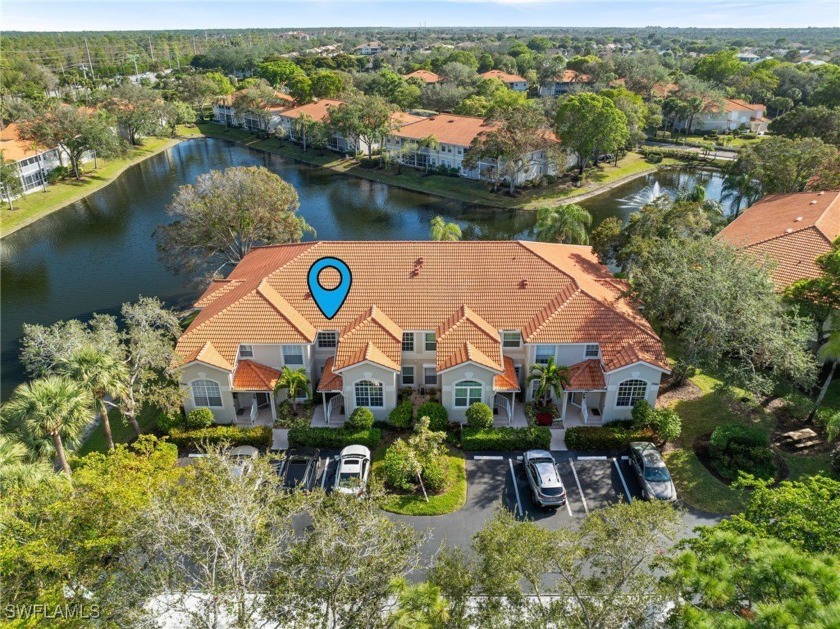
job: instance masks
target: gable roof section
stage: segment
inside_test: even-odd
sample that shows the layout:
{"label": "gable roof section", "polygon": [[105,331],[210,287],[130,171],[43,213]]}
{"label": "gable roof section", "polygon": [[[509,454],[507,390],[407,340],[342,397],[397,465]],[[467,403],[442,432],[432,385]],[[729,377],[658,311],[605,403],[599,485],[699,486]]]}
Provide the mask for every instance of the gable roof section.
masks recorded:
{"label": "gable roof section", "polygon": [[322,392],[328,392],[341,391],[343,388],[343,377],[333,372],[334,361],[334,357],[330,357],[326,360],[321,377],[317,387],[317,391]]}
{"label": "gable roof section", "polygon": [[468,116],[462,116],[451,114],[439,114],[431,117],[425,117],[418,121],[401,127],[393,132],[394,136],[408,139],[419,140],[431,136],[435,138],[442,143],[468,147],[475,138],[482,133],[494,130],[498,126],[485,122],[483,118]]}
{"label": "gable roof section", "polygon": [[35,156],[49,149],[28,140],[21,139],[18,125],[15,123],[10,123],[0,130],[0,149],[6,161],[18,161]]}
{"label": "gable roof section", "polygon": [[815,261],[818,256],[829,251],[834,240],[840,236],[840,191],[769,195],[746,210],[714,237],[751,254],[774,261],[777,265],[771,274],[775,287],[780,290],[800,279],[819,277],[820,273]]}
{"label": "gable roof section", "polygon": [[429,71],[420,69],[402,76],[405,79],[416,78],[420,79],[426,83],[436,83],[442,80],[439,74]]}
{"label": "gable roof section", "polygon": [[239,360],[234,373],[233,384],[233,389],[238,390],[261,391],[273,391],[281,372],[271,367],[248,359]]}
{"label": "gable roof section", "polygon": [[[630,344],[662,370],[668,368],[659,338],[624,296],[626,285],[600,264],[588,247],[513,241],[472,241],[450,242],[416,241],[335,241],[255,247],[227,278],[238,283],[232,287],[218,283],[199,300],[208,304],[177,343],[178,356],[190,355],[210,340],[223,359],[233,364],[240,343],[298,343],[311,341],[316,330],[340,330],[336,370],[359,360],[376,360],[394,370],[401,362],[401,330],[436,330],[442,367],[472,359],[498,373],[503,371],[498,330],[520,330],[527,342],[554,343],[600,343],[605,370],[627,364],[623,348]],[[307,276],[310,265],[325,255],[343,259],[353,271],[353,284],[342,308],[332,321],[324,318],[308,290]]]}
{"label": "gable roof section", "polygon": [[184,356],[184,364],[188,364],[194,362],[200,362],[227,371],[232,371],[233,365],[222,357],[211,342],[207,341],[202,345],[196,348]]}
{"label": "gable roof section", "polygon": [[481,74],[479,76],[485,79],[498,79],[505,83],[523,82],[527,82],[525,78],[517,75],[498,70],[491,70]]}
{"label": "gable roof section", "polygon": [[316,121],[324,121],[328,117],[329,109],[344,104],[344,101],[336,99],[320,99],[320,100],[297,107],[293,107],[285,110],[279,113],[280,116],[293,119],[299,118],[304,114],[309,116]]}
{"label": "gable roof section", "polygon": [[518,381],[515,370],[515,366],[512,358],[505,356],[504,359],[504,373],[494,377],[494,391],[519,391],[520,387]]}
{"label": "gable roof section", "polygon": [[606,390],[606,385],[599,359],[588,359],[580,362],[569,367],[570,373],[570,382],[565,390]]}

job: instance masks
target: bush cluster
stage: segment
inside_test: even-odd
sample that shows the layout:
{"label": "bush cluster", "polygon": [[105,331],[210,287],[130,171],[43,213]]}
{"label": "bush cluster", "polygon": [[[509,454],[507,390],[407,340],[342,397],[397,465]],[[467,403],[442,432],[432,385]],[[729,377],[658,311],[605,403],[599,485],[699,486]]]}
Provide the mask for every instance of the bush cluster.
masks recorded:
{"label": "bush cluster", "polygon": [[187,428],[194,429],[206,428],[212,426],[215,422],[215,417],[212,411],[208,408],[195,408],[187,416],[186,422]]}
{"label": "bush cluster", "polygon": [[629,443],[636,441],[654,441],[656,435],[650,426],[634,428],[631,422],[622,421],[620,422],[612,422],[604,426],[587,426],[568,428],[565,434],[565,443],[570,450],[593,451],[604,451],[623,450],[629,447]]}
{"label": "bush cluster", "polygon": [[169,441],[175,444],[180,449],[192,449],[206,445],[216,445],[227,442],[232,446],[248,445],[260,448],[269,448],[272,442],[272,430],[267,427],[244,427],[225,425],[218,425],[210,427],[193,429],[172,428],[169,433]]}
{"label": "bush cluster", "polygon": [[533,427],[521,428],[505,427],[485,429],[467,427],[462,430],[461,441],[462,449],[466,451],[506,451],[510,450],[517,451],[533,449],[550,449],[551,437],[551,430],[546,427]]}
{"label": "bush cluster", "polygon": [[653,409],[648,402],[644,400],[639,400],[632,409],[633,427],[637,429],[648,428],[652,428],[662,441],[672,441],[680,436],[681,432],[681,419],[678,413],[672,408],[668,407]]}
{"label": "bush cluster", "polygon": [[430,429],[434,431],[441,431],[446,430],[448,423],[448,413],[446,409],[442,404],[435,402],[427,402],[417,407],[416,417],[428,417],[430,421]]}
{"label": "bush cluster", "polygon": [[653,164],[657,164],[663,162],[663,155],[659,152],[651,151],[646,154],[646,158],[649,163]]}
{"label": "bush cluster", "polygon": [[493,413],[491,408],[486,404],[480,402],[470,405],[465,414],[467,423],[470,428],[479,429],[487,429],[492,428],[493,422]]}
{"label": "bush cluster", "polygon": [[411,427],[414,417],[414,408],[410,399],[405,399],[392,410],[389,415],[389,421],[394,427],[404,429]]}
{"label": "bush cluster", "polygon": [[774,477],[775,469],[772,452],[769,448],[769,440],[765,431],[758,427],[739,424],[726,424],[716,428],[710,437],[709,446],[709,454],[713,468],[722,478],[729,480],[735,480],[742,471],[763,479],[768,479]]}
{"label": "bush cluster", "polygon": [[375,419],[373,413],[369,408],[363,407],[357,407],[350,415],[346,422],[346,427],[352,429],[364,430],[372,428]]}
{"label": "bush cluster", "polygon": [[446,437],[444,432],[430,430],[428,419],[424,417],[418,420],[411,437],[406,441],[401,438],[396,440],[387,450],[383,462],[383,474],[386,485],[398,490],[413,491],[417,489],[419,474],[427,493],[438,493],[444,490],[448,484],[448,468],[445,456],[445,449],[442,444]]}
{"label": "bush cluster", "polygon": [[289,448],[302,447],[316,447],[338,449],[355,444],[363,445],[371,449],[375,449],[381,441],[381,432],[378,428],[359,429],[347,428],[315,428],[308,427],[291,429],[288,434]]}
{"label": "bush cluster", "polygon": [[182,429],[186,427],[185,418],[180,409],[179,410],[171,412],[159,414],[156,420],[156,426],[159,431],[165,434],[169,434],[173,428],[180,428]]}
{"label": "bush cluster", "polygon": [[831,468],[835,475],[840,476],[840,442],[833,447],[830,453],[830,460]]}

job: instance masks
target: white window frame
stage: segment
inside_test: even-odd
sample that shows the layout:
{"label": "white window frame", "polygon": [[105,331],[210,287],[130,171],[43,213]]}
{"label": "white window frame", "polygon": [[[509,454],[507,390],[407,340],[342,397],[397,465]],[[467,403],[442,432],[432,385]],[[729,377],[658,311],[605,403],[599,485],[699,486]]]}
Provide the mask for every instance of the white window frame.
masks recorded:
{"label": "white window frame", "polygon": [[[204,378],[200,378],[191,382],[190,387],[194,405],[199,408],[224,408],[224,403],[221,394],[221,388],[218,382]],[[211,391],[214,387],[218,394],[218,404],[211,403]],[[203,398],[205,403],[199,402],[199,397]],[[203,389],[200,393],[198,389]],[[215,399],[215,394],[212,398]]]}
{"label": "white window frame", "polygon": [[[585,352],[584,354],[585,358],[599,358],[600,354],[599,344],[587,344],[585,347]],[[594,353],[591,352],[594,347]]]}
{"label": "white window frame", "polygon": [[[468,408],[473,404],[483,401],[483,394],[484,386],[481,382],[473,380],[461,380],[453,386],[453,408],[463,409]],[[459,397],[464,398],[466,403],[461,405],[457,402]],[[458,393],[459,389],[468,389],[462,397]],[[474,396],[476,388],[478,391],[478,397],[476,400]]]}
{"label": "white window frame", "polygon": [[[520,331],[516,330],[506,330],[501,332],[502,338],[502,348],[520,348],[522,345],[522,337]],[[506,337],[516,335],[516,339],[510,339]],[[515,340],[515,344],[511,344],[514,342]]]}
{"label": "white window frame", "polygon": [[[423,386],[430,387],[436,387],[438,384],[438,376],[437,371],[435,365],[423,365]],[[434,373],[434,382],[432,383],[427,382],[427,370],[432,370]]]}
{"label": "white window frame", "polygon": [[[303,347],[300,345],[283,345],[282,348],[283,361],[284,365],[295,365],[304,366],[304,356]],[[293,356],[295,357],[300,356],[300,362],[293,362],[289,360],[289,356]],[[299,353],[296,352],[292,353],[286,353],[293,348],[299,350]]]}
{"label": "white window frame", "polygon": [[[616,398],[616,408],[631,408],[637,401],[646,400],[649,383],[638,378],[631,378],[620,383],[618,386]],[[625,393],[622,393],[623,386],[625,389]],[[621,402],[623,397],[625,403]]]}
{"label": "white window frame", "polygon": [[[403,365],[401,369],[401,381],[404,386],[414,386],[416,383],[416,371],[414,365]],[[410,376],[411,382],[406,382],[406,371],[410,369]]]}
{"label": "white window frame", "polygon": [[[436,352],[436,343],[435,332],[424,332],[424,351],[429,352]],[[429,339],[430,335],[432,339],[432,347],[433,348],[429,349]]]}
{"label": "white window frame", "polygon": [[[369,379],[363,379],[354,383],[354,399],[356,407],[375,408],[380,408],[384,407],[384,386],[381,382]],[[379,404],[374,404],[373,401],[379,401]],[[360,399],[367,402],[367,403],[360,402]],[[378,395],[374,396],[378,389]]]}
{"label": "white window frame", "polygon": [[[318,348],[323,349],[332,349],[337,347],[337,331],[321,331],[317,333],[317,344]],[[326,338],[331,338],[331,341],[327,341],[327,345],[322,342]]]}
{"label": "white window frame", "polygon": [[253,345],[249,344],[239,344],[239,350],[238,354],[240,358],[253,358],[254,355],[253,350]]}
{"label": "white window frame", "polygon": [[404,352],[414,352],[415,348],[415,336],[413,332],[406,332],[404,331],[402,336],[401,345],[401,350]]}
{"label": "white window frame", "polygon": [[556,358],[556,346],[549,344],[539,344],[535,346],[534,357],[534,362],[537,364],[547,364],[548,360],[541,361],[539,356],[540,352],[540,348],[551,348],[551,358]]}

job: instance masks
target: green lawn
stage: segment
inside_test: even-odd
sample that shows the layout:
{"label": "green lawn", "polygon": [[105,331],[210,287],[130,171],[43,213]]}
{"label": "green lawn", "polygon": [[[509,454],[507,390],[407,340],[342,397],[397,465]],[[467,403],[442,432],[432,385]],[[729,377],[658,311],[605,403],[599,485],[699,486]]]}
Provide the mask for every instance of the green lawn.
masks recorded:
{"label": "green lawn", "polygon": [[142,146],[132,148],[125,157],[112,160],[97,160],[98,168],[94,168],[94,161],[82,165],[83,177],[78,181],[71,177],[61,182],[48,186],[47,190],[34,192],[14,201],[13,210],[9,210],[8,203],[3,204],[0,210],[0,235],[5,236],[48,214],[74,202],[107,185],[119,176],[126,168],[166,149],[178,143],[181,138],[202,136],[201,132],[195,125],[178,127],[179,138],[146,138]]}
{"label": "green lawn", "polygon": [[[197,125],[207,137],[226,139],[275,154],[331,169],[335,171],[411,190],[440,196],[464,202],[495,207],[533,209],[547,205],[557,205],[581,196],[590,194],[626,178],[655,171],[657,167],[648,163],[640,154],[630,153],[615,166],[608,164],[588,169],[586,182],[581,188],[559,183],[540,188],[523,189],[518,197],[512,198],[500,192],[492,192],[487,183],[462,178],[439,175],[426,176],[421,170],[404,167],[399,175],[396,168],[370,169],[361,167],[356,160],[344,158],[338,154],[327,150],[303,149],[294,143],[272,139],[260,140],[246,130],[224,127],[216,123],[208,122]],[[663,161],[663,166],[670,166],[678,162],[670,159]]]}
{"label": "green lawn", "polygon": [[[723,392],[719,387],[724,383],[713,375],[701,372],[690,380],[702,390],[702,396],[694,400],[676,402],[674,406],[682,418],[683,431],[676,449],[665,455],[681,498],[692,507],[712,513],[734,513],[742,508],[740,492],[732,489],[713,476],[697,458],[692,448],[695,438],[713,431],[715,427],[727,423],[748,423],[760,425],[769,432],[773,429],[774,421],[772,416],[759,407],[750,419],[730,409],[736,397],[751,397],[744,391]],[[789,480],[795,480],[828,471],[828,455],[809,456],[781,453],[789,469]],[[679,348],[672,335],[663,334],[667,355],[672,358],[678,356]],[[833,383],[826,401],[827,405],[840,406],[840,383]]]}
{"label": "green lawn", "polygon": [[[115,443],[127,443],[134,440],[135,435],[132,425],[127,421],[123,421],[121,415],[117,409],[110,409],[109,416],[112,436]],[[104,429],[101,422],[75,453],[79,456],[83,456],[92,452],[107,452]],[[137,419],[143,433],[154,430],[157,412],[153,407],[144,407]]]}
{"label": "green lawn", "polygon": [[[390,494],[385,497],[380,505],[383,510],[403,515],[418,516],[433,516],[446,514],[460,509],[466,501],[467,487],[465,462],[464,453],[451,449],[447,458],[451,483],[447,491],[441,494],[430,496],[427,503],[422,495],[408,495]],[[383,446],[376,450],[373,456],[372,472],[381,483],[381,470],[386,448]]]}

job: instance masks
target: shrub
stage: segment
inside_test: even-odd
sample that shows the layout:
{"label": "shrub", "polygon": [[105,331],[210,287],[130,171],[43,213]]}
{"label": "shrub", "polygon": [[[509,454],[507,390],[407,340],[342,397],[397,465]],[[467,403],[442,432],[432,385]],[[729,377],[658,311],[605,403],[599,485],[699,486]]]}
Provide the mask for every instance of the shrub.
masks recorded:
{"label": "shrub", "polygon": [[798,391],[793,391],[784,397],[784,411],[790,418],[803,420],[807,418],[813,408],[813,401],[806,395]]}
{"label": "shrub", "polygon": [[738,424],[726,424],[715,429],[710,438],[709,445],[709,454],[713,468],[723,479],[734,480],[741,471],[751,474],[759,478],[767,479],[773,477],[775,470],[772,452],[769,448],[769,440],[765,431],[757,427]]}
{"label": "shrub", "polygon": [[416,483],[416,472],[414,454],[403,439],[398,439],[386,450],[382,468],[384,480],[389,487],[403,491],[412,491]]}
{"label": "shrub", "polygon": [[61,166],[57,166],[50,171],[47,175],[47,182],[50,184],[54,184],[68,177],[71,173],[70,167]]}
{"label": "shrub", "polygon": [[663,162],[663,157],[662,153],[658,152],[652,152],[647,152],[646,158],[649,163],[656,164]]}
{"label": "shrub", "polygon": [[186,426],[184,416],[180,409],[179,410],[171,412],[159,414],[156,420],[156,426],[159,431],[165,434],[169,434],[172,429],[177,428],[185,428]]}
{"label": "shrub", "polygon": [[635,427],[642,427],[650,425],[653,415],[653,409],[649,403],[645,400],[639,400],[634,405],[631,413],[633,425]]}
{"label": "shrub", "polygon": [[672,366],[671,379],[672,383],[676,386],[680,386],[688,379],[696,375],[698,370],[694,366],[682,359],[678,359]]}
{"label": "shrub", "polygon": [[462,429],[461,441],[462,449],[466,451],[496,451],[540,449],[550,449],[551,437],[551,430],[546,427],[535,427],[519,428],[507,427],[484,429],[479,429],[469,427]]}
{"label": "shrub", "polygon": [[662,408],[654,410],[653,415],[652,427],[663,441],[673,441],[681,435],[681,418],[674,408]]}
{"label": "shrub", "polygon": [[826,435],[829,441],[837,439],[840,434],[840,410],[836,410],[826,407],[822,407],[817,410],[814,418],[815,424],[826,431]]}
{"label": "shrub", "polygon": [[351,414],[346,423],[346,428],[359,429],[364,430],[372,427],[375,419],[371,409],[364,407],[357,407]]}
{"label": "shrub", "polygon": [[409,387],[404,387],[400,389],[400,393],[399,395],[401,400],[405,400],[410,399],[414,391],[412,387],[408,386]]}
{"label": "shrub", "polygon": [[436,457],[435,459],[426,463],[421,473],[421,476],[427,493],[432,494],[436,494],[442,492],[449,484],[447,460],[443,457]]}
{"label": "shrub", "polygon": [[404,429],[408,428],[412,425],[414,409],[413,405],[410,399],[406,399],[395,407],[389,414],[389,421],[394,427]]}
{"label": "shrub", "polygon": [[364,445],[372,450],[376,448],[381,440],[381,430],[374,428],[365,429],[341,428],[315,428],[308,427],[291,429],[288,434],[289,448],[302,447],[316,447],[338,449],[355,444]]}
{"label": "shrub", "polygon": [[208,408],[195,408],[187,416],[186,424],[188,428],[192,429],[207,428],[211,426],[215,423],[215,417],[212,411]]}
{"label": "shrub", "polygon": [[206,445],[216,445],[226,442],[233,446],[248,445],[260,448],[269,448],[272,441],[272,430],[267,427],[244,427],[225,425],[217,425],[210,427],[194,429],[171,428],[169,435],[169,440],[181,449],[191,449]]}
{"label": "shrub", "polygon": [[837,475],[840,475],[840,444],[838,444],[830,451],[830,462],[832,471]]}
{"label": "shrub", "polygon": [[571,450],[594,451],[609,451],[626,449],[631,441],[654,441],[655,434],[651,426],[634,427],[631,422],[621,421],[623,422],[613,422],[604,426],[586,426],[569,428],[565,434],[565,440],[567,447]]}
{"label": "shrub", "polygon": [[418,407],[416,414],[417,417],[428,417],[430,421],[430,429],[434,431],[439,431],[446,430],[448,422],[448,414],[446,408],[438,402],[426,402]]}
{"label": "shrub", "polygon": [[493,413],[489,406],[483,403],[479,402],[470,405],[466,412],[466,419],[469,427],[477,429],[488,429],[492,427],[493,423]]}

